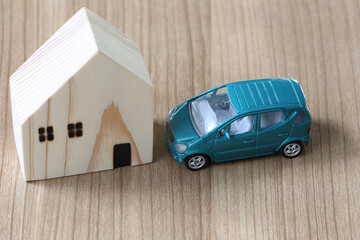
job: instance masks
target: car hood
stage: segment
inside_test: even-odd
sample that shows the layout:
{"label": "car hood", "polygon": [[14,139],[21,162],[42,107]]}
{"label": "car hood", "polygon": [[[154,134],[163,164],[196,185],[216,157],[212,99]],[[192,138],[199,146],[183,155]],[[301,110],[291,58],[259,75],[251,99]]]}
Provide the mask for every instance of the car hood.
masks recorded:
{"label": "car hood", "polygon": [[177,142],[181,141],[182,142],[186,141],[188,142],[194,139],[199,137],[196,132],[194,128],[190,118],[189,111],[188,102],[186,102],[182,104],[175,108],[170,117],[170,121],[171,127],[174,137]]}

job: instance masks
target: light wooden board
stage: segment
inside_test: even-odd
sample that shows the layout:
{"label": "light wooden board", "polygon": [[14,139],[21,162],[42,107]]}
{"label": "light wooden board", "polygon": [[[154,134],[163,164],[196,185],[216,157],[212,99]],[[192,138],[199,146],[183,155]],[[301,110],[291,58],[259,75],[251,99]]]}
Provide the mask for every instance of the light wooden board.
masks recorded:
{"label": "light wooden board", "polygon": [[[360,239],[360,156],[357,152],[360,146],[360,2],[356,0],[223,0],[174,1],[160,0],[142,1],[138,0],[110,1],[81,0],[67,1],[46,1],[2,0],[0,6],[0,218],[0,239],[114,239],[305,239]],[[8,84],[9,76],[53,33],[83,5],[92,10],[140,44],[155,88],[154,163],[146,165],[58,179],[26,183],[22,178],[16,154],[12,128]],[[176,163],[170,154],[164,138],[164,120],[169,109],[197,93],[227,82],[264,77],[294,77],[302,84],[314,121],[312,128],[313,140],[302,156],[293,160],[284,159],[279,156],[270,156],[214,165],[202,172],[191,172]]]}

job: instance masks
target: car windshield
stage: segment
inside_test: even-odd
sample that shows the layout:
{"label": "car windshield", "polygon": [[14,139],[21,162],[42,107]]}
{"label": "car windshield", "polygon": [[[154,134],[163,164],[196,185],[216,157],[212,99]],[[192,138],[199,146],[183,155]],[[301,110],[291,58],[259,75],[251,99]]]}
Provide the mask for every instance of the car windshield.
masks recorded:
{"label": "car windshield", "polygon": [[195,129],[199,136],[203,136],[219,125],[237,114],[232,105],[226,87],[221,87],[223,88],[216,89],[190,102],[189,106],[190,116]]}

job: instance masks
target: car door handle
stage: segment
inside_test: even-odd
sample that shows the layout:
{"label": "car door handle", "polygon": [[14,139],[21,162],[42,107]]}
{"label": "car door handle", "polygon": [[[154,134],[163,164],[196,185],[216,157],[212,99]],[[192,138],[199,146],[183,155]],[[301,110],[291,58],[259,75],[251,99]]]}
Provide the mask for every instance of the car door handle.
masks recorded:
{"label": "car door handle", "polygon": [[249,140],[244,140],[243,143],[253,143],[254,141],[254,139],[247,139]]}
{"label": "car door handle", "polygon": [[279,138],[281,136],[285,136],[289,134],[286,132],[282,132],[284,133],[280,133],[278,134]]}

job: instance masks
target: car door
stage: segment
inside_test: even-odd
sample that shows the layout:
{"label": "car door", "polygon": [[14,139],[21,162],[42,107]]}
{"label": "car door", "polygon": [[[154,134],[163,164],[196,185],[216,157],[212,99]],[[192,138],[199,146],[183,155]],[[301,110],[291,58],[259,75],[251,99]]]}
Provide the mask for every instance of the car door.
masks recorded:
{"label": "car door", "polygon": [[257,143],[256,151],[256,155],[263,155],[267,154],[274,153],[276,150],[291,134],[292,129],[291,124],[287,118],[283,108],[278,110],[277,110],[259,112],[258,117],[259,117]]}
{"label": "car door", "polygon": [[236,119],[219,130],[217,134],[215,143],[214,148],[214,161],[217,162],[226,161],[244,158],[251,157],[255,155],[256,145],[256,136],[257,138],[256,130],[257,114],[245,116]]}

